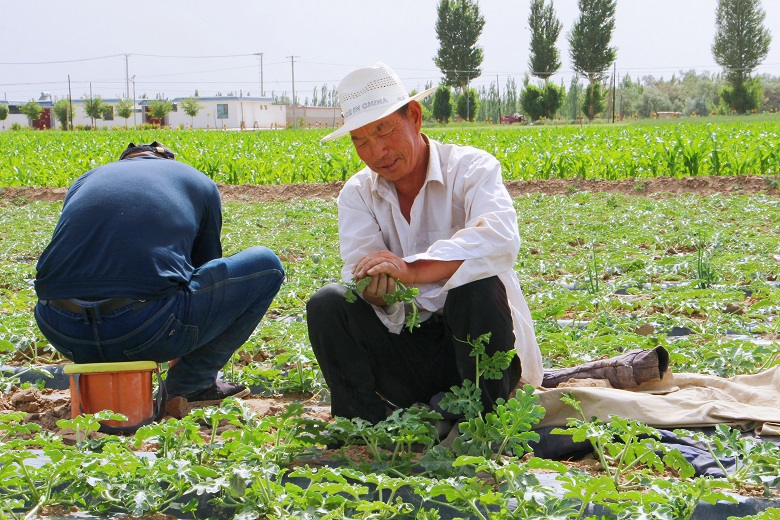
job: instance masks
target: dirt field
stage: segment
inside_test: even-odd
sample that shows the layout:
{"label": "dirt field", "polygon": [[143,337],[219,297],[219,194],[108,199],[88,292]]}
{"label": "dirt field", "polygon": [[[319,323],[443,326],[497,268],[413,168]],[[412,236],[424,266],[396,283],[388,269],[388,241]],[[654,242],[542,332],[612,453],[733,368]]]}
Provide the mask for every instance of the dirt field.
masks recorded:
{"label": "dirt field", "polygon": [[[746,194],[767,193],[778,194],[778,181],[757,176],[737,176],[730,177],[660,178],[612,181],[598,180],[561,180],[505,181],[506,186],[513,197],[529,194],[565,195],[580,191],[616,193],[628,195],[666,197],[686,193],[693,193],[704,196],[716,194]],[[283,201],[299,198],[308,199],[322,199],[335,198],[344,182],[336,181],[331,183],[315,184],[270,185],[219,185],[224,202],[254,201],[258,202]],[[67,190],[63,188],[9,187],[0,189],[0,203],[31,201],[57,201],[63,199]]]}

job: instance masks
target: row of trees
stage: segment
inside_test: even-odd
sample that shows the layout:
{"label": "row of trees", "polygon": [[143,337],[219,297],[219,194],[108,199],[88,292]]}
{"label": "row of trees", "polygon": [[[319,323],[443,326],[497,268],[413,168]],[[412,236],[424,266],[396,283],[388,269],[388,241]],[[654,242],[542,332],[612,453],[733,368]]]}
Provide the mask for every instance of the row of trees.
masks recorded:
{"label": "row of trees", "polygon": [[[719,100],[731,110],[742,113],[758,108],[763,98],[762,83],[759,78],[751,77],[752,72],[767,56],[771,39],[771,32],[764,27],[765,13],[759,0],[718,0],[716,11],[716,33],[712,51],[715,60],[723,69],[725,82],[717,92]],[[571,65],[577,76],[587,80],[584,95],[584,114],[591,121],[609,103],[616,105],[616,99],[605,100],[605,79],[616,58],[617,49],[610,44],[615,27],[616,0],[578,0],[579,14],[567,36]],[[535,119],[542,117],[553,118],[565,106],[576,113],[581,86],[575,77],[567,95],[564,85],[555,85],[549,79],[561,68],[561,58],[556,44],[563,27],[555,12],[552,0],[531,0],[528,24],[531,36],[528,61],[529,75],[539,79],[541,84],[532,84],[526,79],[519,101],[525,112]],[[433,60],[442,73],[444,85],[460,90],[460,96],[466,100],[466,120],[472,120],[479,112],[475,105],[471,111],[469,82],[481,74],[483,51],[476,45],[485,23],[476,0],[440,0],[437,8],[436,33],[440,43],[438,53]],[[450,93],[448,89],[439,89],[435,95],[442,97],[433,101],[435,119],[445,120]],[[636,85],[627,77],[622,88],[628,93],[629,99],[643,93],[644,85]],[[482,92],[478,96],[496,105],[501,103],[498,86]],[[702,109],[709,102],[701,97],[698,108]],[[619,91],[613,84],[610,90],[614,95]]]}
{"label": "row of trees", "polygon": [[[735,112],[720,95],[729,85],[725,75],[689,70],[672,75],[670,79],[658,78],[651,75],[636,78],[626,75],[615,79],[614,94],[609,81],[597,84],[596,117],[611,119],[613,111],[616,118],[649,118],[660,112],[678,112],[685,116],[707,116],[713,114],[727,115]],[[535,87],[528,75],[520,85],[510,76],[502,86],[492,82],[488,85],[470,89],[470,120],[478,122],[497,122],[501,114],[522,113],[534,120],[543,118],[575,121],[587,117],[590,100],[587,95],[588,85],[575,77],[568,86],[551,82],[545,86]],[[427,117],[443,123],[457,116],[466,120],[466,101],[458,90],[451,87],[440,87],[445,91],[422,102]],[[749,94],[755,97],[755,109],[773,112],[780,111],[780,76],[761,75],[750,79]]]}
{"label": "row of trees", "polygon": [[[84,98],[82,106],[86,115],[91,118],[93,128],[97,120],[107,119],[115,115],[125,120],[125,129],[128,125],[128,119],[133,116],[134,100],[126,99],[121,99],[118,104],[114,107],[105,103],[101,96]],[[59,99],[52,108],[54,118],[59,122],[62,129],[72,129],[73,125],[72,121],[73,108],[72,103],[65,99]],[[173,103],[165,99],[156,99],[148,102],[150,116],[155,119],[162,120],[174,109]],[[28,117],[30,123],[40,118],[44,108],[34,100],[32,100],[19,107],[19,111]],[[181,101],[179,105],[184,112],[193,119],[204,106],[198,103],[197,98],[192,97]],[[6,105],[0,105],[0,121],[5,120],[8,115],[8,109]]]}

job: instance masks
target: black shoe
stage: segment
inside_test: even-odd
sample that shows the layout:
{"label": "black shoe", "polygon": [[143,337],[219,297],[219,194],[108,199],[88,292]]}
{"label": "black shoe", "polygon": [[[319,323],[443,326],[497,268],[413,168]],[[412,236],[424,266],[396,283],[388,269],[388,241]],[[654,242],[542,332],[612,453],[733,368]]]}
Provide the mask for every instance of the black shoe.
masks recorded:
{"label": "black shoe", "polygon": [[209,405],[217,404],[228,397],[234,397],[239,398],[244,397],[250,394],[250,390],[246,386],[239,384],[220,381],[216,381],[213,385],[193,395],[185,398],[190,403],[196,403]]}

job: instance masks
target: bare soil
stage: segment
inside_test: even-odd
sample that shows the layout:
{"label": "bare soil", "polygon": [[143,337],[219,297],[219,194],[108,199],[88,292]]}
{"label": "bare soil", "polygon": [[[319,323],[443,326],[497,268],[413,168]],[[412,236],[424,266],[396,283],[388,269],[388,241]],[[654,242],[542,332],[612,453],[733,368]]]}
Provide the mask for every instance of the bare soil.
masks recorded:
{"label": "bare soil", "polygon": [[[594,179],[562,179],[519,181],[506,181],[505,185],[513,198],[529,194],[568,195],[579,192],[601,192],[640,196],[667,197],[688,193],[704,196],[717,194],[730,195],[766,193],[778,196],[778,179],[755,176],[734,176],[730,177],[711,176],[707,177],[634,179],[613,181]],[[338,180],[329,183],[273,185],[219,185],[224,202],[263,202],[286,201],[296,199],[333,199],[337,196],[344,183]],[[0,204],[40,201],[54,202],[64,200],[67,188],[31,187],[0,187]]]}

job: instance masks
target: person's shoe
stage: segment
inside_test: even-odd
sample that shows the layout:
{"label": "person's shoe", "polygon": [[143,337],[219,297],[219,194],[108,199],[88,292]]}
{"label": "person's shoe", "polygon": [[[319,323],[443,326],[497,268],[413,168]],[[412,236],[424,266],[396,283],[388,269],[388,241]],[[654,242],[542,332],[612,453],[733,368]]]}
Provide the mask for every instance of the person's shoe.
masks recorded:
{"label": "person's shoe", "polygon": [[250,394],[250,389],[243,385],[235,383],[231,383],[220,381],[216,381],[213,385],[193,395],[185,398],[190,405],[196,403],[202,406],[209,406],[220,403],[223,400],[228,397],[242,398]]}

